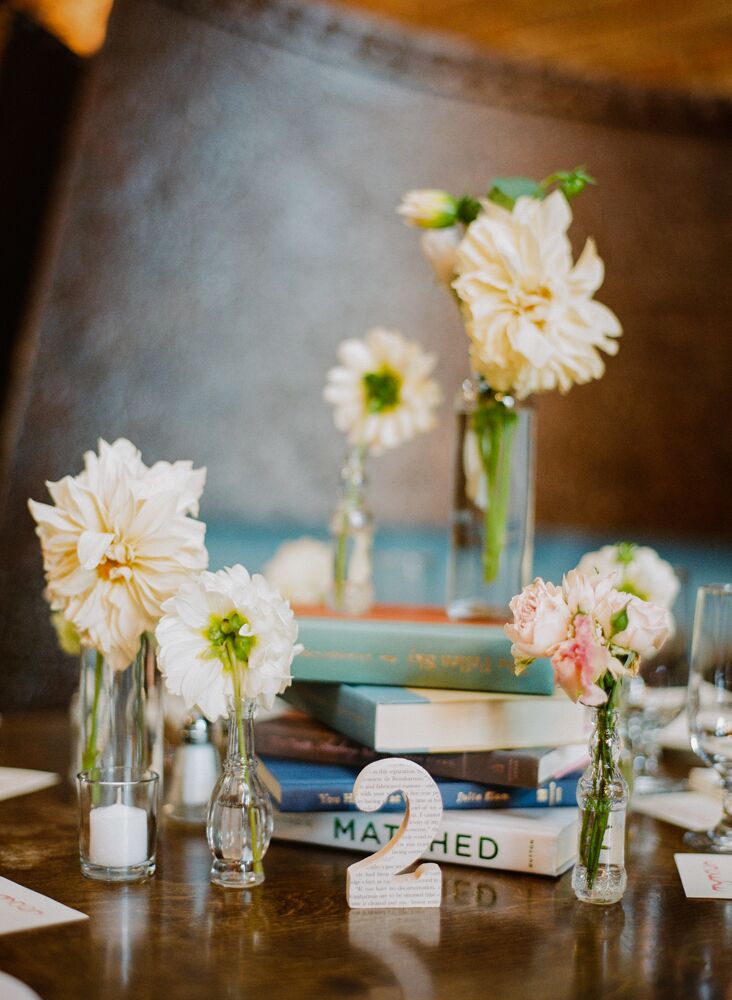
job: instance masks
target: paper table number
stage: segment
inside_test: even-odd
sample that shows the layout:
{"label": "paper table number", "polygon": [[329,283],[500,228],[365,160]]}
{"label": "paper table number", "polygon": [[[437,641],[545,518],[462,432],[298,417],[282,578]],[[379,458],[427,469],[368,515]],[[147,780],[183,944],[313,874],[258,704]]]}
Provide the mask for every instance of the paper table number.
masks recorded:
{"label": "paper table number", "polygon": [[406,801],[406,811],[399,828],[389,842],[372,855],[350,866],[347,871],[347,903],[353,908],[427,907],[441,905],[442,874],[436,863],[423,863],[412,872],[405,872],[429,847],[437,833],[442,813],[442,804],[439,789],[429,774],[418,764],[400,757],[369,763],[359,774],[354,785],[353,796],[356,807],[367,812],[378,810],[393,793],[401,791]]}

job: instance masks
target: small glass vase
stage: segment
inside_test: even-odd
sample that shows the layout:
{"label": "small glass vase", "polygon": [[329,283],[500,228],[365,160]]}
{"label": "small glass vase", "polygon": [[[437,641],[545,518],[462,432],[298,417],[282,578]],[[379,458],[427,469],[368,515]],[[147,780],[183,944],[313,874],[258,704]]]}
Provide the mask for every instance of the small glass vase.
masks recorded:
{"label": "small glass vase", "polygon": [[519,404],[509,395],[493,392],[481,378],[473,377],[464,381],[456,399],[457,433],[448,565],[447,614],[454,619],[505,618],[510,600],[531,580],[534,528],[535,430],[533,408],[528,404]]}
{"label": "small glass vase", "polygon": [[156,671],[154,648],[147,636],[143,636],[135,660],[122,670],[114,670],[102,654],[92,649],[82,649],[80,661],[80,680],[78,696],[78,730],[72,766],[76,772],[122,768],[138,772],[150,769],[162,776],[164,763],[162,698]]}
{"label": "small glass vase", "polygon": [[620,743],[618,731],[619,711],[604,704],[594,710],[594,725],[590,743],[590,763],[578,782],[577,797],[580,810],[579,821],[578,858],[573,872],[572,886],[579,901],[603,905],[615,903],[623,897],[627,883],[627,876],[624,864],[625,836],[625,824],[628,802],[628,788],[619,768]]}
{"label": "small glass vase", "polygon": [[330,608],[336,612],[355,615],[367,613],[374,601],[373,564],[372,553],[374,532],[372,515],[366,504],[365,491],[366,480],[364,468],[365,451],[364,447],[354,447],[349,453],[341,471],[341,496],[330,525],[333,542],[333,578],[328,601]]}
{"label": "small glass vase", "polygon": [[273,813],[269,794],[257,775],[257,761],[255,755],[253,721],[256,709],[255,700],[231,698],[229,702],[229,732],[228,751],[223,766],[223,770],[211,794],[206,827],[208,843],[214,858],[210,874],[211,882],[225,888],[245,888],[257,885],[264,881],[263,859],[271,839],[273,827]]}

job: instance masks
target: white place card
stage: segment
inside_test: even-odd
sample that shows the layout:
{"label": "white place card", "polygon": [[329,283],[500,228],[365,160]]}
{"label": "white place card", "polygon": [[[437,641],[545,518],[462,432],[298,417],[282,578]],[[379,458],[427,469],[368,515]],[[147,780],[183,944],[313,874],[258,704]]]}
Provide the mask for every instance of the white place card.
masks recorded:
{"label": "white place card", "polygon": [[59,775],[51,772],[5,767],[0,767],[0,800],[5,800],[13,797],[31,793],[56,784],[60,781]]}
{"label": "white place card", "polygon": [[72,909],[41,894],[13,882],[8,879],[0,877],[0,934],[8,933],[89,919],[87,915]]}
{"label": "white place card", "polygon": [[0,972],[0,997],[4,1000],[40,1000],[38,994],[16,978],[2,972]]}
{"label": "white place card", "polygon": [[724,899],[732,899],[732,855],[676,853],[674,857],[687,898]]}

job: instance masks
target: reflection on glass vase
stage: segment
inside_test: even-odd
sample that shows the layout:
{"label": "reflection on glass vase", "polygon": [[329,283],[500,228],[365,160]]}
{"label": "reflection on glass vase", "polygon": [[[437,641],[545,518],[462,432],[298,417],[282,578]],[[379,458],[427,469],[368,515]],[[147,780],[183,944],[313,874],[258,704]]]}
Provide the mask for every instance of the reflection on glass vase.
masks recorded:
{"label": "reflection on glass vase", "polygon": [[507,613],[510,600],[530,582],[533,557],[534,505],[534,413],[530,405],[517,403],[512,397],[491,391],[485,382],[474,377],[464,382],[456,400],[457,427],[447,586],[447,612],[451,618],[466,619],[502,617]]}
{"label": "reflection on glass vase", "polygon": [[331,531],[333,543],[333,578],[328,605],[335,611],[348,614],[363,614],[369,610],[374,600],[372,553],[374,532],[372,515],[366,504],[365,491],[366,479],[364,470],[365,448],[356,446],[349,452],[341,472],[341,492],[339,502],[331,520]]}
{"label": "reflection on glass vase", "polygon": [[223,766],[223,770],[212,792],[208,810],[207,837],[213,860],[210,876],[212,883],[227,888],[244,888],[257,885],[264,881],[263,859],[269,845],[273,828],[273,813],[269,794],[257,775],[257,761],[255,755],[253,721],[257,703],[252,699],[230,698],[229,703],[229,734],[228,751]]}
{"label": "reflection on glass vase", "polygon": [[590,763],[578,782],[577,797],[580,810],[579,821],[578,855],[572,878],[572,885],[578,900],[605,906],[619,901],[625,892],[627,877],[624,864],[625,828],[628,800],[627,785],[618,767],[620,744],[618,732],[618,711],[606,704],[594,709],[594,726],[590,742]]}
{"label": "reflection on glass vase", "polygon": [[134,771],[154,770],[161,777],[163,772],[163,726],[162,699],[156,670],[154,649],[147,636],[143,636],[135,660],[122,670],[114,670],[102,654],[90,648],[81,651],[77,717],[78,725],[71,768],[77,773],[82,770],[124,768]]}

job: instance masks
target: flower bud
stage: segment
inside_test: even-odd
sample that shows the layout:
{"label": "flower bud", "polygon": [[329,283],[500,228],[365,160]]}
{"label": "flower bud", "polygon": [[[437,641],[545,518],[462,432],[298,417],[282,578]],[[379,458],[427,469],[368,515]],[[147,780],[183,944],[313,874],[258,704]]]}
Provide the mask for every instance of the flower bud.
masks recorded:
{"label": "flower bud", "polygon": [[423,228],[442,228],[454,225],[456,221],[458,209],[458,201],[446,191],[431,189],[421,189],[408,192],[404,197],[402,202],[397,211],[409,224]]}

